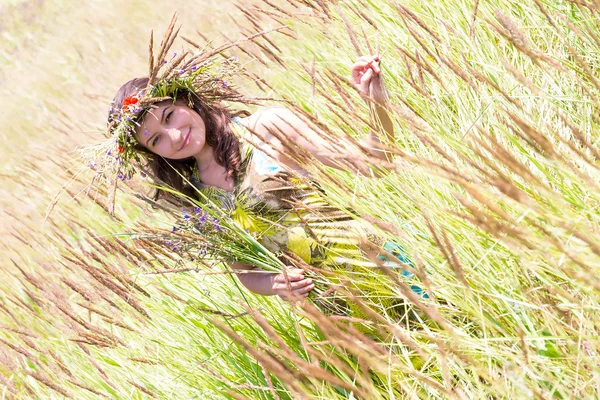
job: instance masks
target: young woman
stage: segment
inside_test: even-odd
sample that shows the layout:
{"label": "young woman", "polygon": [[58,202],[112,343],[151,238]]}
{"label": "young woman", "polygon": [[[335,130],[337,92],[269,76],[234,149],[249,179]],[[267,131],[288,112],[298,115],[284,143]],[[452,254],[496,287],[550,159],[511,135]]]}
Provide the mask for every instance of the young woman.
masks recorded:
{"label": "young woman", "polygon": [[[289,154],[284,142],[292,143],[311,154],[325,165],[341,168],[334,155],[323,150],[329,147],[320,132],[291,110],[280,107],[269,107],[250,115],[233,115],[219,104],[219,91],[228,94],[227,82],[218,77],[203,91],[193,84],[180,84],[177,90],[172,90],[173,82],[179,82],[177,77],[162,82],[146,78],[136,78],[122,86],[115,97],[109,118],[109,131],[118,137],[118,151],[131,160],[145,154],[150,161],[150,169],[159,179],[178,190],[192,196],[196,190],[203,190],[232,214],[257,217],[250,221],[240,217],[240,223],[257,235],[265,246],[275,252],[285,249],[293,252],[312,266],[333,263],[338,265],[360,256],[356,230],[351,234],[344,226],[352,225],[352,219],[327,204],[316,192],[299,183],[294,177],[306,174],[303,168]],[[252,265],[236,262],[229,264],[233,269],[257,272],[238,274],[240,280],[249,290],[262,295],[277,295],[288,300],[307,296],[314,286],[301,269],[291,269],[285,274],[267,273]],[[384,108],[386,97],[382,82],[378,56],[366,56],[358,59],[351,69],[352,82],[359,91],[375,100],[374,111],[389,141],[394,139],[392,123]],[[382,141],[375,132],[363,141],[376,157],[386,160],[386,154],[378,147]],[[197,74],[189,65],[181,73]],[[150,88],[154,90],[151,101],[147,101]],[[161,84],[172,89],[156,90]]]}

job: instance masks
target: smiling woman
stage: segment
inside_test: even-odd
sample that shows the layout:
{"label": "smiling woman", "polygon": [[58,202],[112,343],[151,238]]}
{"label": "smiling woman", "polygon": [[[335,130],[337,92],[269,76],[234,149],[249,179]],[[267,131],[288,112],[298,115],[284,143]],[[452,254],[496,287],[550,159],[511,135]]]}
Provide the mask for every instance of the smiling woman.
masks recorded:
{"label": "smiling woman", "polygon": [[[139,117],[140,123],[136,125],[134,150],[143,154],[148,161],[148,168],[152,174],[167,185],[188,196],[196,197],[195,188],[186,183],[196,169],[201,170],[215,164],[223,167],[222,178],[231,182],[235,173],[239,168],[239,143],[231,129],[232,117],[248,114],[242,111],[234,113],[219,104],[210,104],[210,108],[196,93],[179,90],[179,100],[168,99],[154,104]],[[124,84],[118,91],[114,98],[108,120],[110,125],[115,119],[115,114],[111,111],[128,107],[126,99],[132,96],[143,97],[149,82],[149,78],[135,78]],[[158,198],[163,192],[157,191],[154,198]]]}
{"label": "smiling woman", "polygon": [[[411,266],[400,245],[388,246],[373,234],[364,230],[355,218],[329,205],[315,182],[311,181],[303,167],[297,151],[310,155],[312,159],[332,167],[368,170],[366,166],[357,161],[362,155],[359,150],[349,146],[337,151],[318,127],[289,109],[269,106],[252,114],[232,111],[223,105],[223,101],[238,101],[245,99],[225,80],[224,71],[235,71],[236,59],[227,59],[215,69],[215,53],[200,61],[196,55],[185,61],[185,54],[166,66],[167,73],[159,77],[155,70],[149,78],[136,78],[123,85],[116,94],[108,117],[109,130],[119,151],[117,170],[127,168],[131,175],[136,162],[143,164],[142,155],[153,175],[168,187],[164,192],[173,193],[173,189],[192,199],[207,199],[267,249],[280,257],[291,252],[298,260],[314,266],[343,271],[353,267],[358,274],[371,273],[374,266],[372,250],[384,248],[397,259],[389,265],[400,269]],[[256,272],[239,274],[240,281],[253,292],[264,295],[278,295],[285,299],[306,297],[315,286],[311,279],[305,278],[303,269],[293,268],[283,273],[268,273],[254,263],[255,257],[237,258],[225,253],[225,257],[233,269]],[[375,99],[375,109],[385,134],[393,140],[393,129],[383,104],[385,100],[378,55],[362,57],[350,67],[353,83],[358,91]],[[368,145],[374,156],[387,161],[385,153],[381,150],[379,137],[372,132]],[[203,234],[207,233],[204,227],[197,228],[196,224],[192,228]],[[340,159],[354,159],[353,163],[338,163]],[[222,231],[218,221],[214,221],[217,232]]]}

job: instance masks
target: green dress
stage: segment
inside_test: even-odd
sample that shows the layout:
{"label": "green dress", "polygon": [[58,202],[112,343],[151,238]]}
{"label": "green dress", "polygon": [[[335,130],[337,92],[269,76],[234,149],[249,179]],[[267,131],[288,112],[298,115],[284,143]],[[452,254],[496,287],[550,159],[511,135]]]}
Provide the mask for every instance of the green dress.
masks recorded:
{"label": "green dress", "polygon": [[[235,118],[232,127],[240,141],[241,166],[232,192],[214,187],[200,187],[204,195],[230,214],[233,220],[256,237],[261,244],[276,255],[292,252],[309,265],[333,272],[337,271],[346,275],[357,274],[367,287],[370,279],[376,288],[381,273],[375,270],[376,264],[369,260],[362,249],[365,243],[371,243],[395,255],[401,263],[391,262],[384,257],[378,257],[387,261],[387,265],[397,268],[404,277],[412,275],[402,268],[403,263],[412,266],[401,246],[383,240],[365,227],[355,217],[328,204],[320,187],[306,175],[291,173],[273,159],[246,141],[242,139],[245,127]],[[416,286],[412,289],[421,291],[420,287]],[[364,293],[365,287],[359,287]]]}

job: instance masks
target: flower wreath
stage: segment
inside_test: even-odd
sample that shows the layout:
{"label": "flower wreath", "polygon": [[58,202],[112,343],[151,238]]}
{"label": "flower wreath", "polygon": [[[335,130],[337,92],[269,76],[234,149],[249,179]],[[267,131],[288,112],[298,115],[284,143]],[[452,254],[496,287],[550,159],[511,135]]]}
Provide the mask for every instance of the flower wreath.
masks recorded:
{"label": "flower wreath", "polygon": [[[218,64],[214,56],[209,60],[179,62],[177,66],[175,61],[164,61],[163,65],[171,71],[167,76],[156,80],[145,88],[125,98],[121,108],[110,107],[107,132],[109,136],[109,140],[103,143],[104,147],[95,152],[101,155],[100,162],[95,162],[96,171],[104,174],[108,173],[122,180],[130,179],[136,172],[142,161],[142,153],[135,148],[138,143],[135,133],[146,112],[152,109],[155,104],[167,100],[174,101],[188,93],[188,102],[193,105],[192,99],[189,93],[195,93],[204,104],[209,105],[221,101],[240,101],[242,97],[229,82],[229,78],[240,70],[238,59],[234,57],[225,59]],[[172,60],[178,60],[177,53],[173,53]],[[144,135],[150,134],[144,131]]]}
{"label": "flower wreath", "polygon": [[129,180],[143,164],[142,153],[136,149],[137,141],[135,133],[146,112],[155,107],[155,104],[167,100],[174,101],[186,95],[191,107],[193,104],[190,93],[194,93],[206,106],[224,101],[236,102],[246,104],[255,104],[267,98],[251,98],[243,96],[230,82],[231,77],[242,74],[252,76],[241,65],[236,57],[225,57],[223,52],[232,47],[238,46],[241,42],[252,40],[285,27],[279,27],[212,49],[198,45],[188,39],[183,39],[200,51],[193,53],[188,49],[179,54],[174,53],[168,61],[166,57],[180,29],[175,30],[176,15],[174,15],[163,39],[157,57],[153,53],[153,36],[151,35],[149,50],[149,81],[147,87],[125,98],[120,108],[113,104],[109,111],[107,131],[108,140],[81,150],[83,161],[96,171],[96,178],[109,183],[109,213],[114,213],[114,197],[118,180]]}

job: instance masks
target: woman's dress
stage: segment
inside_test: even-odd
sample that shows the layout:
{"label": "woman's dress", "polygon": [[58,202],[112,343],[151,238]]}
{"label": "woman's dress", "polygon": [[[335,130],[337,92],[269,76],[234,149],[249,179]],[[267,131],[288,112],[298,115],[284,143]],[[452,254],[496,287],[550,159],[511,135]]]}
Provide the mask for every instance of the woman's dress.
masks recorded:
{"label": "woman's dress", "polygon": [[[232,127],[240,140],[241,167],[232,192],[214,187],[201,188],[203,194],[229,213],[233,219],[247,231],[253,234],[263,246],[279,256],[291,251],[309,265],[332,272],[342,272],[347,277],[352,274],[361,275],[355,282],[363,282],[362,292],[367,291],[370,279],[375,287],[380,288],[382,276],[376,269],[377,264],[369,260],[363,250],[368,243],[395,255],[400,262],[392,262],[382,256],[378,256],[390,267],[397,268],[401,275],[409,278],[412,274],[403,269],[403,265],[413,266],[401,246],[383,240],[371,232],[354,216],[327,203],[319,186],[307,176],[290,173],[273,159],[243,139],[245,127],[235,118]],[[330,301],[336,297],[334,290],[328,290]],[[388,298],[384,307],[398,302]],[[414,291],[421,293],[421,287],[413,286]],[[388,292],[378,297],[390,297]]]}

